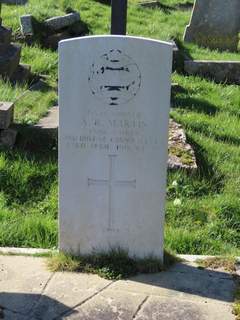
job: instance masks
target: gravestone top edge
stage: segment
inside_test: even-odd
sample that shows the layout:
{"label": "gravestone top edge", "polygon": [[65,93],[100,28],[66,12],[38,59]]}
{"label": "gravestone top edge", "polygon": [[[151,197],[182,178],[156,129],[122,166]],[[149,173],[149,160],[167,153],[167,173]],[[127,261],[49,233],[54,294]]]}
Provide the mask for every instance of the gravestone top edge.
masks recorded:
{"label": "gravestone top edge", "polygon": [[141,37],[125,35],[96,35],[92,36],[89,36],[79,37],[68,39],[63,40],[59,42],[59,48],[62,44],[63,45],[66,43],[75,42],[81,40],[81,41],[95,39],[102,39],[100,38],[107,39],[105,38],[114,39],[128,39],[149,41],[149,42],[156,43],[168,46],[173,48],[174,45],[170,42],[159,40],[154,39],[150,38]]}

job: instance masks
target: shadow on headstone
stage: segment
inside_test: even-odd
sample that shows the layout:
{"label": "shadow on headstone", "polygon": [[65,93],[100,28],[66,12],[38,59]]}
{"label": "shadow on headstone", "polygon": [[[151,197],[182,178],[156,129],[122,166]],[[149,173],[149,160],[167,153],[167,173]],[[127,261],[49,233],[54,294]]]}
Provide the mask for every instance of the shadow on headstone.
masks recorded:
{"label": "shadow on headstone", "polygon": [[36,294],[18,293],[4,292],[0,294],[0,319],[19,319],[23,320],[32,319],[46,319],[50,318],[49,315],[52,315],[51,319],[57,317],[59,320],[64,318],[65,313],[66,314],[70,315],[76,312],[73,309],[67,306],[60,302],[45,295]]}

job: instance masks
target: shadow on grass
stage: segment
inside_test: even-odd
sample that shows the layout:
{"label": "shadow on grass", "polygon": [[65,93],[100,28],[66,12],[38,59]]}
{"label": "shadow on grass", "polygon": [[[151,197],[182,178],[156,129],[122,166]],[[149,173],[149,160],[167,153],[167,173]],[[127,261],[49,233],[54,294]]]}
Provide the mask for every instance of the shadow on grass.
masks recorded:
{"label": "shadow on grass", "polygon": [[221,192],[224,186],[224,175],[220,174],[214,166],[214,165],[209,162],[206,156],[206,152],[203,147],[199,145],[196,141],[189,136],[187,134],[187,139],[191,146],[193,147],[195,154],[197,162],[198,169],[197,170],[199,175],[209,181],[210,181],[211,185],[211,189],[216,192],[219,193]]}
{"label": "shadow on grass", "polygon": [[193,7],[193,2],[187,1],[189,2],[182,3],[178,3],[180,4],[175,5],[175,8],[179,10],[191,10]]}
{"label": "shadow on grass", "polygon": [[27,126],[19,126],[17,128],[19,135],[16,147],[13,150],[1,149],[0,152],[4,160],[5,164],[0,170],[0,191],[4,193],[7,201],[7,205],[10,205],[14,202],[20,204],[22,204],[33,201],[40,201],[44,199],[49,192],[51,187],[51,182],[56,181],[57,177],[57,139],[51,135]]}
{"label": "shadow on grass", "polygon": [[[165,14],[171,14],[172,11],[181,10],[191,10],[193,6],[193,3],[189,2],[184,3],[180,3],[173,6],[171,6],[161,3],[161,0],[157,1],[145,0],[147,1],[142,0],[140,3],[141,6],[147,8],[154,9],[158,9],[162,10]],[[102,0],[98,1],[100,2]]]}
{"label": "shadow on grass", "polygon": [[216,142],[220,142],[230,144],[235,146],[239,146],[240,144],[240,138],[231,136],[223,133],[217,133],[213,131],[210,131],[208,126],[206,123],[206,125],[201,127],[201,129],[197,128],[193,126],[190,126],[190,129],[194,132],[199,133],[199,131],[208,138],[211,134],[211,136]]}
{"label": "shadow on grass", "polygon": [[15,150],[20,153],[24,153],[27,157],[34,157],[34,159],[38,159],[42,161],[46,161],[53,160],[57,161],[58,152],[57,129],[43,129],[29,125],[21,124],[15,125],[18,132],[18,137],[16,146]]}
{"label": "shadow on grass", "polygon": [[39,78],[37,78],[35,82],[31,84],[31,85],[29,89],[29,91],[39,91],[43,93],[46,93],[55,89],[54,87],[50,85],[46,82]]}
{"label": "shadow on grass", "polygon": [[[172,11],[177,10],[173,7],[169,6],[165,4],[163,4],[159,1],[151,1],[153,2],[149,1],[142,1],[141,7],[145,7],[151,9],[158,9],[162,11],[166,14],[171,14]],[[152,3],[151,4],[148,4],[148,2]]]}
{"label": "shadow on grass", "polygon": [[214,115],[218,110],[218,108],[214,105],[204,100],[190,97],[188,96],[178,96],[174,94],[174,91],[172,95],[171,106],[174,108],[180,108],[198,112],[207,114],[208,115]]}
{"label": "shadow on grass", "polygon": [[[240,138],[238,138],[224,134],[220,134],[222,135],[215,133],[212,134],[212,135],[215,139],[216,141],[220,142],[234,144],[232,145],[239,146],[240,144]],[[207,135],[210,133],[206,132],[206,136]]]}
{"label": "shadow on grass", "polygon": [[93,0],[96,2],[100,3],[104,5],[110,6],[111,4],[111,0]]}

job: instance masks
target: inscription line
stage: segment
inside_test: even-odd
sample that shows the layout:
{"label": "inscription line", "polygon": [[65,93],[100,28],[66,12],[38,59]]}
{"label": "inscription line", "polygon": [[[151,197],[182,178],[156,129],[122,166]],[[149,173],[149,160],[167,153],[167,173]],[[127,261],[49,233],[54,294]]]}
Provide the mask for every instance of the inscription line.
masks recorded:
{"label": "inscription line", "polygon": [[115,175],[116,168],[115,168],[117,155],[110,155],[108,156],[109,162],[109,171],[108,173],[109,179],[96,179],[88,178],[88,186],[107,186],[108,188],[108,226],[107,230],[112,231],[114,231],[114,208],[113,203],[114,191],[114,187],[129,187],[136,188],[136,179],[134,180],[116,180]]}

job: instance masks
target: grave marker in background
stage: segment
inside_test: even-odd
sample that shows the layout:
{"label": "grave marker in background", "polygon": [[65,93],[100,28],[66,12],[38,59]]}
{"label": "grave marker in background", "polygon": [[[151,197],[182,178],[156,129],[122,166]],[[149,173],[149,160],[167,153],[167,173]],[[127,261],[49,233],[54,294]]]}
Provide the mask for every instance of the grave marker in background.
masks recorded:
{"label": "grave marker in background", "polygon": [[185,42],[192,42],[202,46],[208,47],[213,49],[228,50],[236,51],[238,46],[239,39],[238,34],[240,31],[240,0],[195,0],[194,6],[190,23],[187,27],[185,32],[184,39]]}
{"label": "grave marker in background", "polygon": [[0,0],[0,78],[7,79],[13,83],[20,82],[27,82],[31,76],[30,66],[19,64],[20,60],[21,52],[21,46],[17,45],[11,43],[12,32],[12,28],[6,28],[2,26],[1,9],[2,4],[13,4],[17,5],[24,4],[28,1],[8,0]]}
{"label": "grave marker in background", "polygon": [[127,0],[112,0],[111,3],[111,34],[122,35],[126,35],[127,15]]}
{"label": "grave marker in background", "polygon": [[170,80],[172,60],[172,47],[169,43],[140,38],[121,36],[96,36],[62,41],[59,48],[60,59],[59,63],[60,125],[59,129],[60,201],[60,250],[77,254],[85,254],[97,250],[107,250],[113,247],[128,249],[130,254],[142,257],[151,254],[163,259],[163,237],[164,207],[166,184],[169,106],[170,102]]}

